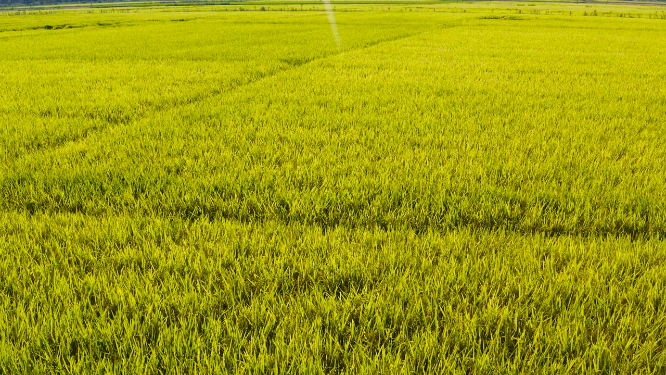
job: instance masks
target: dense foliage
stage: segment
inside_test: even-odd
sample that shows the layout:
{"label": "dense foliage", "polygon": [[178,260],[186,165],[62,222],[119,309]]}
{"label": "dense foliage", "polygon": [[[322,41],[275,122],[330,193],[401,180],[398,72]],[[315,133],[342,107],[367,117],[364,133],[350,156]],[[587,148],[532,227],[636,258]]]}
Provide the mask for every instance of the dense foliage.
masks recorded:
{"label": "dense foliage", "polygon": [[142,372],[446,373],[664,373],[666,369],[666,131],[666,18],[660,8],[506,4],[352,5],[336,7],[342,47],[335,45],[326,15],[314,6],[280,5],[243,8],[228,6],[0,14],[0,349],[0,373],[87,372],[127,368]]}

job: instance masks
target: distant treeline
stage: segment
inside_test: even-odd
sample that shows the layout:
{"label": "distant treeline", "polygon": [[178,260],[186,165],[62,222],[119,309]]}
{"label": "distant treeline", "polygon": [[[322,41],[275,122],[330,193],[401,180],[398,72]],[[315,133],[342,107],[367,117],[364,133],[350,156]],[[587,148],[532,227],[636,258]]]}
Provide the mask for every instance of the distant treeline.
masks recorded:
{"label": "distant treeline", "polygon": [[[47,5],[54,4],[75,3],[79,2],[83,3],[85,1],[80,1],[58,0],[0,0],[0,6],[7,6],[18,5],[16,6],[25,5]],[[85,2],[89,4],[89,1]],[[93,2],[98,2],[97,0]]]}
{"label": "distant treeline", "polygon": [[[136,2],[136,0],[0,0],[0,7],[16,6],[37,5],[71,4],[81,3],[85,4],[98,3],[129,2]],[[657,2],[664,3],[666,0],[620,0],[620,2],[627,2],[644,3]],[[182,3],[219,3],[215,0],[186,0]],[[245,0],[224,0],[226,4],[230,2],[234,3],[247,1]],[[181,3],[178,1],[164,1],[167,3]],[[592,3],[599,1],[592,0]],[[582,2],[587,2],[584,0],[579,0]],[[162,3],[159,0],[155,2]]]}
{"label": "distant treeline", "polygon": [[[0,0],[0,7],[18,6],[39,5],[73,4],[80,3],[84,4],[99,3],[106,3],[129,2],[136,2],[136,0]],[[209,1],[207,0],[187,0],[182,3],[213,3],[218,4],[221,2],[214,0]],[[223,3],[228,3],[241,2],[244,0],[223,0]],[[176,1],[171,1],[168,3],[181,3]]]}
{"label": "distant treeline", "polygon": [[[83,0],[79,1],[65,0],[0,0],[0,6],[10,6],[33,5],[50,5],[54,4],[77,3],[91,3],[91,1],[85,1]],[[110,2],[112,1],[96,0],[92,1],[94,3]]]}

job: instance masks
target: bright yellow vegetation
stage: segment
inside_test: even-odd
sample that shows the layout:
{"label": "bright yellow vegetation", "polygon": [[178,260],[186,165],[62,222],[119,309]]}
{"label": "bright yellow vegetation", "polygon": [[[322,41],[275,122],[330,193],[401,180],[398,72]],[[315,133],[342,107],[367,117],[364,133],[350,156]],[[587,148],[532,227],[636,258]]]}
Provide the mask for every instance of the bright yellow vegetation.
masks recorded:
{"label": "bright yellow vegetation", "polygon": [[136,7],[0,12],[0,328],[0,373],[87,372],[127,369],[140,372],[325,373],[662,373],[666,370],[666,67],[666,19],[660,7],[539,3],[337,4],[335,13],[343,49],[338,50],[322,5],[285,2],[207,6]]}

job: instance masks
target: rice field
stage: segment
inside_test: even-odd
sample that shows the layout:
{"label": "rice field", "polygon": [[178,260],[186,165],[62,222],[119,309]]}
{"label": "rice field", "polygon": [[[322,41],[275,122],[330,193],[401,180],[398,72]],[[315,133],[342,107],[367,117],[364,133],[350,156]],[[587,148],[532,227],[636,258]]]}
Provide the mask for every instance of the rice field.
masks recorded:
{"label": "rice field", "polygon": [[259,373],[644,374],[666,374],[666,20],[665,7],[606,4],[481,2],[340,2],[333,4],[340,45],[336,41],[323,2],[250,2],[225,5],[162,5],[110,4],[86,8],[0,10],[0,328],[0,373]]}

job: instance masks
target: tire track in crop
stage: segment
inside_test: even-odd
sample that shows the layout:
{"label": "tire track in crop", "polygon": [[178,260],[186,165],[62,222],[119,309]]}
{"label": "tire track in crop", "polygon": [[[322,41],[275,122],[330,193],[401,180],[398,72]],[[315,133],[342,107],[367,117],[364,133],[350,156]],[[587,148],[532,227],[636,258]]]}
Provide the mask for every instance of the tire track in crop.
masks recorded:
{"label": "tire track in crop", "polygon": [[82,117],[101,122],[95,127],[79,133],[66,136],[62,135],[57,139],[37,145],[25,145],[21,154],[9,156],[4,160],[5,180],[15,172],[18,165],[25,165],[26,160],[37,154],[51,154],[55,159],[60,157],[56,155],[59,150],[70,148],[74,148],[92,137],[98,137],[120,126],[129,126],[154,114],[194,104],[198,102],[233,92],[286,72],[294,71],[306,65],[345,54],[365,50],[381,44],[391,43],[436,31],[450,29],[460,26],[460,24],[446,24],[412,33],[404,33],[392,37],[379,39],[358,46],[315,58],[310,58],[296,61],[282,68],[264,73],[258,72],[248,80],[232,82],[222,89],[204,91],[185,98],[147,105],[139,112],[131,113],[115,113],[111,114],[99,111],[86,113]]}
{"label": "tire track in crop", "polygon": [[[257,83],[261,81],[278,75],[282,73],[289,72],[297,69],[308,64],[324,60],[341,55],[346,53],[362,51],[384,43],[390,43],[433,32],[431,30],[427,30],[414,33],[402,34],[392,37],[377,40],[355,48],[352,48],[327,55],[318,58],[308,59],[300,62],[296,62],[287,68],[276,71],[272,74],[268,74],[258,79],[238,86],[227,92],[232,92],[247,86]],[[447,30],[460,26],[458,25],[449,25],[441,30]],[[218,96],[217,95],[210,95],[210,97]]]}
{"label": "tire track in crop", "polygon": [[[55,152],[59,149],[83,142],[91,136],[98,135],[118,126],[124,125],[128,126],[146,118],[152,114],[185,106],[226,94],[232,93],[243,88],[284,73],[292,71],[312,63],[324,60],[347,53],[356,52],[371,48],[381,44],[394,42],[429,33],[434,30],[427,30],[419,32],[403,34],[388,38],[379,39],[360,46],[315,58],[308,58],[301,60],[297,60],[284,67],[265,73],[256,73],[250,79],[228,84],[225,88],[205,91],[180,99],[146,105],[139,113],[131,114],[117,114],[113,115],[101,112],[85,114],[81,117],[102,121],[104,125],[98,126],[91,130],[71,137],[64,137],[59,141],[46,143],[40,146],[30,147],[30,151],[23,154],[17,161],[40,152],[50,151]],[[451,29],[460,25],[446,25],[442,30]]]}
{"label": "tire track in crop", "polygon": [[[337,228],[390,231],[411,230],[418,233],[455,231],[464,228],[472,231],[495,232],[502,231],[522,235],[538,235],[548,238],[575,236],[581,238],[626,238],[633,242],[656,240],[661,241],[666,238],[666,229],[663,225],[663,217],[657,217],[657,224],[650,223],[649,216],[645,216],[645,222],[637,223],[611,222],[595,222],[590,225],[563,226],[550,221],[537,224],[525,222],[525,215],[511,217],[500,214],[481,216],[470,210],[461,210],[452,218],[447,218],[449,211],[442,213],[432,213],[421,219],[387,219],[383,216],[397,207],[387,208],[375,216],[363,210],[369,208],[360,202],[339,202],[329,213],[334,211],[339,213],[331,216],[326,211],[310,215],[292,211],[287,201],[278,202],[270,206],[250,200],[244,200],[235,206],[226,204],[234,193],[227,191],[208,191],[204,200],[183,201],[167,205],[161,204],[154,196],[146,195],[141,191],[130,188],[136,200],[128,205],[121,200],[105,207],[99,207],[93,203],[86,203],[84,199],[68,201],[63,194],[57,197],[37,196],[29,197],[20,193],[37,181],[30,176],[15,177],[0,181],[0,191],[6,191],[5,200],[0,200],[0,211],[14,212],[56,214],[79,214],[95,217],[105,217],[129,213],[137,215],[163,219],[178,218],[188,222],[204,221],[213,222],[224,220],[242,223],[262,223],[271,221],[286,225],[296,223],[325,231]],[[158,182],[147,179],[142,182],[144,187]],[[77,179],[70,177],[63,180],[71,183]],[[371,215],[357,215],[353,212],[363,212]],[[89,201],[97,202],[99,195]]]}

